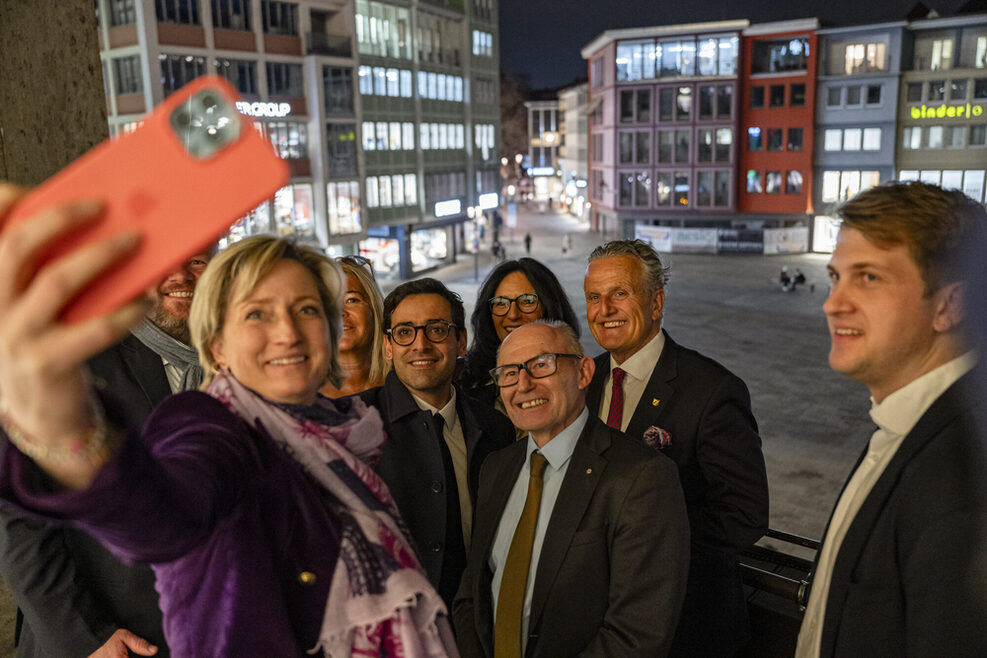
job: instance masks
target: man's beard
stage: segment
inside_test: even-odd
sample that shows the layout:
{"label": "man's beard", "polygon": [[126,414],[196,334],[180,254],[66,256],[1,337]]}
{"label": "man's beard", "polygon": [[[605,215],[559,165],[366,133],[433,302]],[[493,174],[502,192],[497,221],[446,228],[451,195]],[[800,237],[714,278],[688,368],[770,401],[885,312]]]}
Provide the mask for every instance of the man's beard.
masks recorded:
{"label": "man's beard", "polygon": [[191,342],[190,333],[188,325],[188,318],[183,318],[177,317],[171,314],[160,304],[156,304],[148,316],[148,320],[174,339],[186,345],[191,346]]}

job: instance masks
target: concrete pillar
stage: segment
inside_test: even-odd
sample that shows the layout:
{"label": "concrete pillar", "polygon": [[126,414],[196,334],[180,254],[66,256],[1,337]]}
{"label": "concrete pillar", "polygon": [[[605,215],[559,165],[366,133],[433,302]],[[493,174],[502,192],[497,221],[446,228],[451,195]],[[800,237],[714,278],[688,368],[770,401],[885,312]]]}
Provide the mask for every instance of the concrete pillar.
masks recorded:
{"label": "concrete pillar", "polygon": [[99,53],[96,16],[92,0],[0,0],[0,178],[24,185],[37,185],[108,136],[107,115]]}

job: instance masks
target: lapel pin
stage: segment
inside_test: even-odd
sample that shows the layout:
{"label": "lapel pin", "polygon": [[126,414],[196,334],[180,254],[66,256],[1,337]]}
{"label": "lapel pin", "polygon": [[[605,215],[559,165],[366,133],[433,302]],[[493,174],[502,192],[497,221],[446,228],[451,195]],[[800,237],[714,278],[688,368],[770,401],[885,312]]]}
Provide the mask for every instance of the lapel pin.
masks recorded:
{"label": "lapel pin", "polygon": [[587,475],[592,474],[592,468],[588,468],[587,467],[586,472]]}
{"label": "lapel pin", "polygon": [[660,399],[658,398],[653,398],[652,402],[652,406],[657,407],[660,403]]}

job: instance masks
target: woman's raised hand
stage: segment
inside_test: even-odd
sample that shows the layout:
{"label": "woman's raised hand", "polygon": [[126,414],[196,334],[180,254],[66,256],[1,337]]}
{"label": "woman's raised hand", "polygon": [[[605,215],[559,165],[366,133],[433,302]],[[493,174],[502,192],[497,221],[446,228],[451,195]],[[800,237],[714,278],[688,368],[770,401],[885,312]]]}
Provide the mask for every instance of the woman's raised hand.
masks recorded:
{"label": "woman's raised hand", "polygon": [[7,228],[2,224],[6,215],[25,190],[0,183],[0,407],[2,424],[11,440],[46,471],[67,486],[78,489],[87,486],[110,453],[106,425],[87,378],[84,362],[91,356],[119,341],[144,314],[144,302],[140,299],[116,311],[75,324],[64,324],[58,319],[63,307],[90,281],[134,250],[139,240],[137,232],[127,232],[87,244],[58,259],[41,264],[45,248],[62,237],[97,220],[101,206],[94,202],[81,202],[48,208],[29,220]]}

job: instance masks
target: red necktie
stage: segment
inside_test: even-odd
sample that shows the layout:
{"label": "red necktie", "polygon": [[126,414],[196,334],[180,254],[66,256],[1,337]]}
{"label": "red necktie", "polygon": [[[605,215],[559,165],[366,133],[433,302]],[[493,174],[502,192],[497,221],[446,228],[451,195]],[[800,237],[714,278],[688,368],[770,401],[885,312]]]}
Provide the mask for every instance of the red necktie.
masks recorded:
{"label": "red necktie", "polygon": [[620,430],[622,423],[624,399],[624,393],[622,385],[626,372],[618,367],[613,369],[612,376],[612,391],[607,423],[609,427]]}

